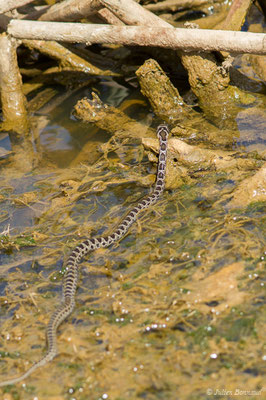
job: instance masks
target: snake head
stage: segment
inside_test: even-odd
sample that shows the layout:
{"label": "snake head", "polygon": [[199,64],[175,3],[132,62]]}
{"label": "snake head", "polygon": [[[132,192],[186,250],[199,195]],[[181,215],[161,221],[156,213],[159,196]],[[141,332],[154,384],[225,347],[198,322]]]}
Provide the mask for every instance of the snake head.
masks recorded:
{"label": "snake head", "polygon": [[162,124],[157,127],[157,136],[158,138],[163,140],[167,140],[167,139],[169,135],[169,129],[167,124]]}

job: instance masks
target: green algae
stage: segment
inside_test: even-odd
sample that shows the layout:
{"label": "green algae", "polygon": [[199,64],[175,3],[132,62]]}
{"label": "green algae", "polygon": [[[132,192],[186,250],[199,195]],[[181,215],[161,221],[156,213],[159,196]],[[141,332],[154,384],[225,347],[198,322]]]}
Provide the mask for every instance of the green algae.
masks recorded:
{"label": "green algae", "polygon": [[18,250],[23,247],[28,246],[34,246],[37,244],[32,236],[23,236],[12,237],[9,235],[3,234],[5,235],[0,235],[0,249],[10,253],[13,249]]}

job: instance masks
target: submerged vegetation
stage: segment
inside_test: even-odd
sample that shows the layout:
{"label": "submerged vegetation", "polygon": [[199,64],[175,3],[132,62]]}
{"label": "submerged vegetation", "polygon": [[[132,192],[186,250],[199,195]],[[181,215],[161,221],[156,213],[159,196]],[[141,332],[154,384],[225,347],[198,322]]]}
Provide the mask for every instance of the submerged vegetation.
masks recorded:
{"label": "submerged vegetation", "polygon": [[0,381],[21,373],[44,354],[45,330],[49,317],[60,302],[65,260],[73,248],[86,237],[110,234],[131,206],[149,191],[155,180],[158,146],[155,129],[164,120],[172,130],[168,153],[166,190],[158,203],[141,217],[123,240],[110,248],[95,251],[81,263],[75,311],[60,328],[58,336],[59,355],[50,364],[31,376],[23,383],[0,388],[0,400],[94,400],[169,399],[242,398],[257,399],[263,397],[266,355],[265,330],[265,239],[266,233],[265,56],[255,53],[231,56],[225,51],[210,52],[151,46],[125,46],[109,43],[68,43],[26,38],[15,39],[11,32],[20,20],[45,21],[62,21],[63,27],[69,21],[96,24],[147,26],[154,24],[167,30],[170,26],[222,30],[242,30],[263,33],[265,10],[263,1],[238,0],[229,5],[227,1],[147,1],[116,0],[70,1],[53,5],[53,1],[29,2],[13,11],[1,3],[0,76],[2,115],[0,143],[0,305],[1,336],[0,347]]}
{"label": "submerged vegetation", "polygon": [[29,236],[18,235],[17,237],[13,237],[9,235],[5,234],[0,234],[0,249],[8,252],[12,249],[14,249],[18,250],[22,247],[27,246],[34,246],[36,243],[33,237]]}

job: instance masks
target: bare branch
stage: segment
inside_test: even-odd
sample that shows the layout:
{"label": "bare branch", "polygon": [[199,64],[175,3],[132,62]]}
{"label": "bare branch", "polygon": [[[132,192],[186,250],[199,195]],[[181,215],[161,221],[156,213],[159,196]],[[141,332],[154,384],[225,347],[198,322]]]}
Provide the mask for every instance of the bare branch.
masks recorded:
{"label": "bare branch", "polygon": [[96,75],[115,76],[119,75],[119,74],[108,69],[104,70],[104,69],[99,68],[80,56],[69,49],[54,41],[23,40],[23,44],[31,49],[35,49],[47,55],[52,58],[56,59],[60,64],[63,69],[68,69],[81,71],[90,75]]}
{"label": "bare branch", "polygon": [[75,21],[88,16],[95,13],[103,7],[97,0],[66,0],[60,3],[57,3],[50,7],[48,11],[43,14],[39,19],[43,21]]}
{"label": "bare branch", "polygon": [[124,25],[124,23],[116,16],[110,11],[106,8],[101,8],[103,9],[98,10],[97,14],[103,22],[113,25]]}
{"label": "bare branch", "polygon": [[169,23],[158,17],[154,14],[145,9],[140,5],[134,1],[124,0],[98,0],[99,2],[113,13],[127,25],[141,25],[158,26],[158,21],[159,19],[159,26],[166,27],[172,27]]}
{"label": "bare branch", "polygon": [[33,2],[33,0],[0,0],[0,13],[4,13],[8,11],[12,10],[27,4]]}
{"label": "bare branch", "polygon": [[62,2],[54,4],[53,6],[49,7],[48,11],[42,14],[38,19],[40,21],[60,21],[64,22],[77,21],[83,18],[89,18],[97,13],[101,20],[110,24],[120,25],[123,24],[114,14],[102,5],[100,4],[98,0],[66,0]]}
{"label": "bare branch", "polygon": [[16,38],[50,40],[70,42],[84,43],[136,45],[143,46],[155,46],[164,48],[179,49],[190,51],[196,50],[205,51],[225,51],[237,53],[266,54],[266,35],[261,33],[209,30],[175,28],[128,26],[115,26],[72,23],[42,22],[15,20],[11,20],[7,32]]}

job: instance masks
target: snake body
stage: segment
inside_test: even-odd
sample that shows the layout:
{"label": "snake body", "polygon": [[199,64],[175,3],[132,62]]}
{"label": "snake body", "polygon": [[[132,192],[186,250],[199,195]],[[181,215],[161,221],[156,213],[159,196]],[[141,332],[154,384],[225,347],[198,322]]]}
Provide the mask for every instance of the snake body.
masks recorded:
{"label": "snake body", "polygon": [[164,190],[166,169],[167,143],[169,132],[167,125],[159,125],[157,129],[157,135],[159,139],[159,158],[158,162],[156,183],[153,192],[149,195],[143,198],[135,207],[131,209],[113,233],[108,236],[88,239],[80,243],[71,253],[66,263],[65,273],[63,287],[63,302],[52,315],[48,324],[46,333],[47,339],[47,351],[44,357],[35,363],[22,375],[0,382],[0,386],[9,385],[22,381],[37,369],[52,360],[57,355],[57,344],[56,337],[57,329],[62,322],[71,314],[75,306],[75,297],[78,280],[78,265],[83,257],[88,253],[99,248],[104,248],[109,246],[123,237],[137,218],[140,212],[154,204],[158,199]]}

